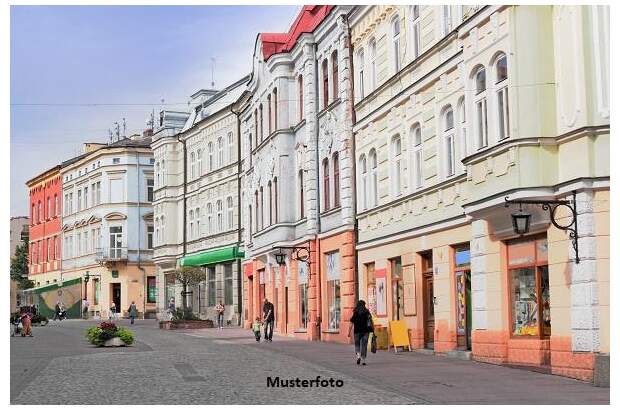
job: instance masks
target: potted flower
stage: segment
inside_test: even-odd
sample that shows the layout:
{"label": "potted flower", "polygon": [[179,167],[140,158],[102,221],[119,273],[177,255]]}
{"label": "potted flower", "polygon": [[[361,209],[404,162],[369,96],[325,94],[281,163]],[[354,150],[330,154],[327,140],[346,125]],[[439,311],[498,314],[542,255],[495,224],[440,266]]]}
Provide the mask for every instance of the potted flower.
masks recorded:
{"label": "potted flower", "polygon": [[133,334],[125,328],[118,326],[112,322],[103,321],[98,326],[87,329],[86,336],[89,342],[97,347],[124,346],[133,344],[134,340]]}

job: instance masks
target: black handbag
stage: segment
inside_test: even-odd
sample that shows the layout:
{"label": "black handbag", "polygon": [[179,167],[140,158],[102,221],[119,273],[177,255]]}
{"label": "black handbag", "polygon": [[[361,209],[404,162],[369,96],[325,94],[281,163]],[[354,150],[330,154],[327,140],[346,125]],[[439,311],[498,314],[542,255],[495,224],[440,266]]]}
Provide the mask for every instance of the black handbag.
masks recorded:
{"label": "black handbag", "polygon": [[377,336],[373,333],[371,336],[371,353],[376,353],[377,349]]}

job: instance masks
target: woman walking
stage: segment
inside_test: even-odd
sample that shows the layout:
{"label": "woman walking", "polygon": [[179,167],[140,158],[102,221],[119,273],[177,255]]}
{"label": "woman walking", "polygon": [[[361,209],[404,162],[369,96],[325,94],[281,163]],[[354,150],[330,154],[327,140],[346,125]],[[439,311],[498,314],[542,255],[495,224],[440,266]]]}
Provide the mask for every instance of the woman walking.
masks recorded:
{"label": "woman walking", "polygon": [[128,311],[130,319],[130,322],[133,326],[134,322],[134,321],[137,316],[138,310],[137,311],[137,306],[135,303],[135,301],[132,301],[129,307]]}
{"label": "woman walking", "polygon": [[357,303],[350,321],[350,323],[348,335],[350,339],[352,330],[354,334],[356,361],[357,364],[367,365],[365,361],[367,354],[367,349],[369,333],[373,331],[373,327],[372,316],[370,312],[366,307],[366,302],[360,299]]}

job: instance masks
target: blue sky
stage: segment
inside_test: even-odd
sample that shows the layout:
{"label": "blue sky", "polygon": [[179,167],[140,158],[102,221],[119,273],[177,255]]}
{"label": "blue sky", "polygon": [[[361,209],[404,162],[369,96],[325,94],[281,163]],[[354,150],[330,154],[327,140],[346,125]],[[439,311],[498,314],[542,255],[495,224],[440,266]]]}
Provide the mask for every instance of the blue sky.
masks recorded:
{"label": "blue sky", "polygon": [[[163,99],[170,109],[185,109],[189,96],[196,90],[209,87],[211,80],[211,58],[215,57],[215,87],[223,87],[250,72],[253,47],[257,33],[286,31],[299,10],[300,6],[11,6],[11,63],[11,216],[28,215],[28,195],[25,182],[39,173],[81,152],[82,143],[88,141],[107,141],[109,128],[126,117],[128,133],[142,131],[152,109],[159,110]],[[126,105],[83,106],[96,103]]]}

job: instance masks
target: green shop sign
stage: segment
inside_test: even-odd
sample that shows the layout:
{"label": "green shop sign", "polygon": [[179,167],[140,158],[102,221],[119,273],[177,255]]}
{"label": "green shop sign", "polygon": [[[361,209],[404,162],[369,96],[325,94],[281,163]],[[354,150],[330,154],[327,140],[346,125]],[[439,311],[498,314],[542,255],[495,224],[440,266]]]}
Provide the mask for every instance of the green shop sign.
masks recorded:
{"label": "green shop sign", "polygon": [[180,262],[181,266],[200,266],[214,264],[239,259],[245,256],[243,251],[240,251],[238,247],[231,247],[199,253],[181,258]]}

